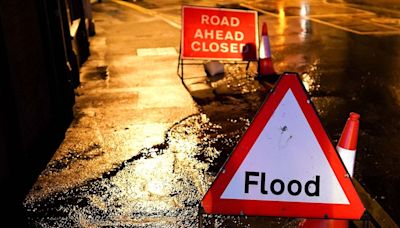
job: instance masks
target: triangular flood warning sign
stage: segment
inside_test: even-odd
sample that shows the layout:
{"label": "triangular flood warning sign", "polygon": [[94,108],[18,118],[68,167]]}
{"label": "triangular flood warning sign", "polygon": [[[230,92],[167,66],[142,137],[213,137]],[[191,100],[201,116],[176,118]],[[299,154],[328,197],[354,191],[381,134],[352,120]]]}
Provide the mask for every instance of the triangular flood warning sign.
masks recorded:
{"label": "triangular flood warning sign", "polygon": [[202,200],[202,205],[206,213],[217,214],[244,215],[272,216],[316,218],[360,219],[365,210],[340,159],[331,143],[307,94],[297,74],[291,73],[285,73],[281,78],[263,105],[230,157],[222,168],[214,182]]}

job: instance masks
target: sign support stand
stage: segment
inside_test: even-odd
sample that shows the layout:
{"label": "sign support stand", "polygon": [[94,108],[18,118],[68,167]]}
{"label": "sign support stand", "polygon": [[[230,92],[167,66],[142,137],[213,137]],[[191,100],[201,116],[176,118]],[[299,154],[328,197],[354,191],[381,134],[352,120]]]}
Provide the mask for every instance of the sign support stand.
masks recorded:
{"label": "sign support stand", "polygon": [[188,63],[184,63],[184,58],[182,58],[181,49],[181,43],[180,45],[178,60],[177,73],[177,74],[181,79],[183,82],[184,78],[184,65],[203,65],[203,62],[199,63],[201,62]]}
{"label": "sign support stand", "polygon": [[[181,79],[183,83],[184,79],[184,65],[201,65],[205,64],[203,62],[201,63],[197,62],[193,63],[184,63],[184,58],[182,58],[181,49],[181,43],[180,45],[178,59],[177,74]],[[255,62],[256,61],[249,60],[247,61],[239,61],[241,62],[234,61],[235,64],[246,64],[246,69],[245,67],[246,72],[248,72],[250,65],[251,62]]]}
{"label": "sign support stand", "polygon": [[[205,63],[201,62],[203,63],[198,62],[194,63],[184,63],[184,60],[181,55],[181,53],[180,51],[178,58],[177,74],[181,79],[183,83],[184,79],[184,65],[202,65]],[[249,60],[247,61],[242,61],[240,62],[234,61],[234,64],[239,64],[244,65],[245,63],[246,67],[245,69],[247,73],[248,72],[250,65],[251,62],[255,62],[256,61]]]}
{"label": "sign support stand", "polygon": [[198,227],[201,228],[203,227],[203,213],[204,211],[201,205],[201,203],[199,203],[198,206]]}

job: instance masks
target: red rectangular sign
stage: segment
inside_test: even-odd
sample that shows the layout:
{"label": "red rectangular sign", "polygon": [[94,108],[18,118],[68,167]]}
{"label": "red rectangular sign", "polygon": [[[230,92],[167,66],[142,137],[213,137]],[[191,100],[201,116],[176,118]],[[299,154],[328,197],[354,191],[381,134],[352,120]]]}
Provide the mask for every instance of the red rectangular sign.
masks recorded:
{"label": "red rectangular sign", "polygon": [[182,16],[183,20],[182,27],[182,43],[181,56],[185,59],[208,59],[231,60],[257,60],[258,40],[258,29],[257,12],[255,11],[199,7],[187,6],[183,6],[182,11]]}

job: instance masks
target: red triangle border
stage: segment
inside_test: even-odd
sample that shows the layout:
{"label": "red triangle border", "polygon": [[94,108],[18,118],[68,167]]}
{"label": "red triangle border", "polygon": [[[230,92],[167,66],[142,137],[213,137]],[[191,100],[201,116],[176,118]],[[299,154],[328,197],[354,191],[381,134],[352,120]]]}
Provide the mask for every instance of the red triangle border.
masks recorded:
{"label": "red triangle border", "polygon": [[[309,97],[297,73],[286,73],[281,76],[274,89],[269,95],[260,109],[249,127],[217,176],[214,182],[202,200],[202,205],[206,213],[213,214],[239,215],[260,216],[272,216],[306,218],[322,218],[345,219],[360,219],[365,209],[353,185],[345,168],[325,131]],[[350,203],[349,205],[337,204],[325,204],[321,203],[272,201],[250,200],[224,199],[220,198],[225,189],[247,155],[281,101],[290,87],[313,132],[342,188]]]}

